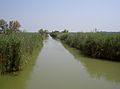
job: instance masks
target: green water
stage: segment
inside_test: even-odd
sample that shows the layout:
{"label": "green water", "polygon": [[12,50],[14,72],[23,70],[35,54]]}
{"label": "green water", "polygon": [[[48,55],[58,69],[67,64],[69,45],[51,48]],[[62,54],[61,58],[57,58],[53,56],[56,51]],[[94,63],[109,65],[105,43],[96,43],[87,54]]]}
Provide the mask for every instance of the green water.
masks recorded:
{"label": "green water", "polygon": [[26,65],[25,69],[15,76],[6,75],[4,76],[0,76],[0,89],[120,89],[120,63],[107,61],[97,60],[90,58],[89,58],[82,56],[78,50],[71,48],[65,45],[63,45],[58,41],[55,40],[50,37],[44,42],[44,45],[36,60],[34,60],[30,61],[28,65]]}

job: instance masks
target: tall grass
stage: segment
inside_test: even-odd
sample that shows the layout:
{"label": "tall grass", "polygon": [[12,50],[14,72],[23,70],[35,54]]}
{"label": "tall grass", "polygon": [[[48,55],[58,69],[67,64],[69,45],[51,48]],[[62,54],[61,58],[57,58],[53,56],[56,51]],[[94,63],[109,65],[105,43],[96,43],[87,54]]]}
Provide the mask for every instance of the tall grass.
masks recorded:
{"label": "tall grass", "polygon": [[25,64],[25,62],[26,64],[28,60],[29,62],[29,58],[32,54],[32,53],[34,50],[42,47],[43,37],[43,36],[37,33],[13,33],[11,34],[0,34],[0,69],[1,73],[12,72],[19,71]]}
{"label": "tall grass", "polygon": [[84,54],[95,58],[107,59],[109,60],[120,61],[120,33],[109,33],[97,32],[95,33],[59,33],[56,37],[63,41],[70,46],[78,49]]}

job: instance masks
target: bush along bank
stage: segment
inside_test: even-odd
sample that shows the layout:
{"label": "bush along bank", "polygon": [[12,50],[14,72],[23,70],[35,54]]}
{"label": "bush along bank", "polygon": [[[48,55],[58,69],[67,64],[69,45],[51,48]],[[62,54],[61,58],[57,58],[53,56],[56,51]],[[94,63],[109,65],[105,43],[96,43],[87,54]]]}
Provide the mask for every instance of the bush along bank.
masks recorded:
{"label": "bush along bank", "polygon": [[[98,58],[110,60],[115,61],[120,61],[120,33],[107,33],[99,32],[91,33],[93,32],[89,33],[91,32],[87,33],[82,33],[78,32],[80,33],[56,33],[58,34],[54,33],[50,33],[52,34],[51,36],[55,38],[57,38],[64,42],[68,45],[72,47],[76,48],[82,52],[84,54],[90,56],[94,58]],[[54,35],[56,36],[53,36]]]}
{"label": "bush along bank", "polygon": [[13,33],[11,34],[0,34],[0,71],[2,74],[6,73],[10,73],[18,71],[22,69],[23,67],[27,62],[32,54],[34,50],[39,49],[42,47],[43,43],[43,38],[44,38],[41,34],[37,33]]}

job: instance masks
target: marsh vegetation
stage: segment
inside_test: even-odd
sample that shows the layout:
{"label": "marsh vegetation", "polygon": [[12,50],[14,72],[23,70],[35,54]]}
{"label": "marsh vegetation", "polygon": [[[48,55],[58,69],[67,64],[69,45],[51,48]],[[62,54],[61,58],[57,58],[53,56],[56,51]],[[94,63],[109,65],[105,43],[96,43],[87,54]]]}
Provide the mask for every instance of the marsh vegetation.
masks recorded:
{"label": "marsh vegetation", "polygon": [[61,32],[52,32],[51,35],[53,38],[57,38],[61,40],[61,41],[66,43],[68,45],[72,47],[76,48],[82,52],[83,54],[96,58],[106,59],[116,61],[120,61],[120,33],[104,32],[88,32],[84,33],[80,32],[73,33],[63,32],[65,33]]}
{"label": "marsh vegetation", "polygon": [[11,73],[21,70],[24,66],[29,60],[29,59],[34,51],[34,50],[39,49],[41,48],[43,44],[43,40],[46,38],[47,34],[46,32],[39,33],[35,33],[21,32],[19,29],[20,25],[21,26],[19,22],[17,21],[10,21],[7,25],[7,22],[5,20],[1,19],[0,22],[1,31],[0,38],[0,70],[2,74],[5,73]]}

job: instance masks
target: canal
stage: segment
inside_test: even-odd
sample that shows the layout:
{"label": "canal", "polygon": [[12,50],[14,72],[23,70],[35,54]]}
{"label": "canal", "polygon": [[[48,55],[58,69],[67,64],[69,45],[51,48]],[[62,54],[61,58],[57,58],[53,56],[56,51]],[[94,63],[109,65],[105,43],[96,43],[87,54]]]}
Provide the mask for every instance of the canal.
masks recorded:
{"label": "canal", "polygon": [[82,55],[81,55],[79,51],[75,49],[63,44],[59,41],[55,40],[50,37],[48,39],[44,41],[44,45],[39,54],[36,60],[32,60],[19,74],[15,76],[9,75],[1,75],[0,78],[0,89],[120,89],[120,63],[118,62],[105,61],[96,59],[89,58]]}

